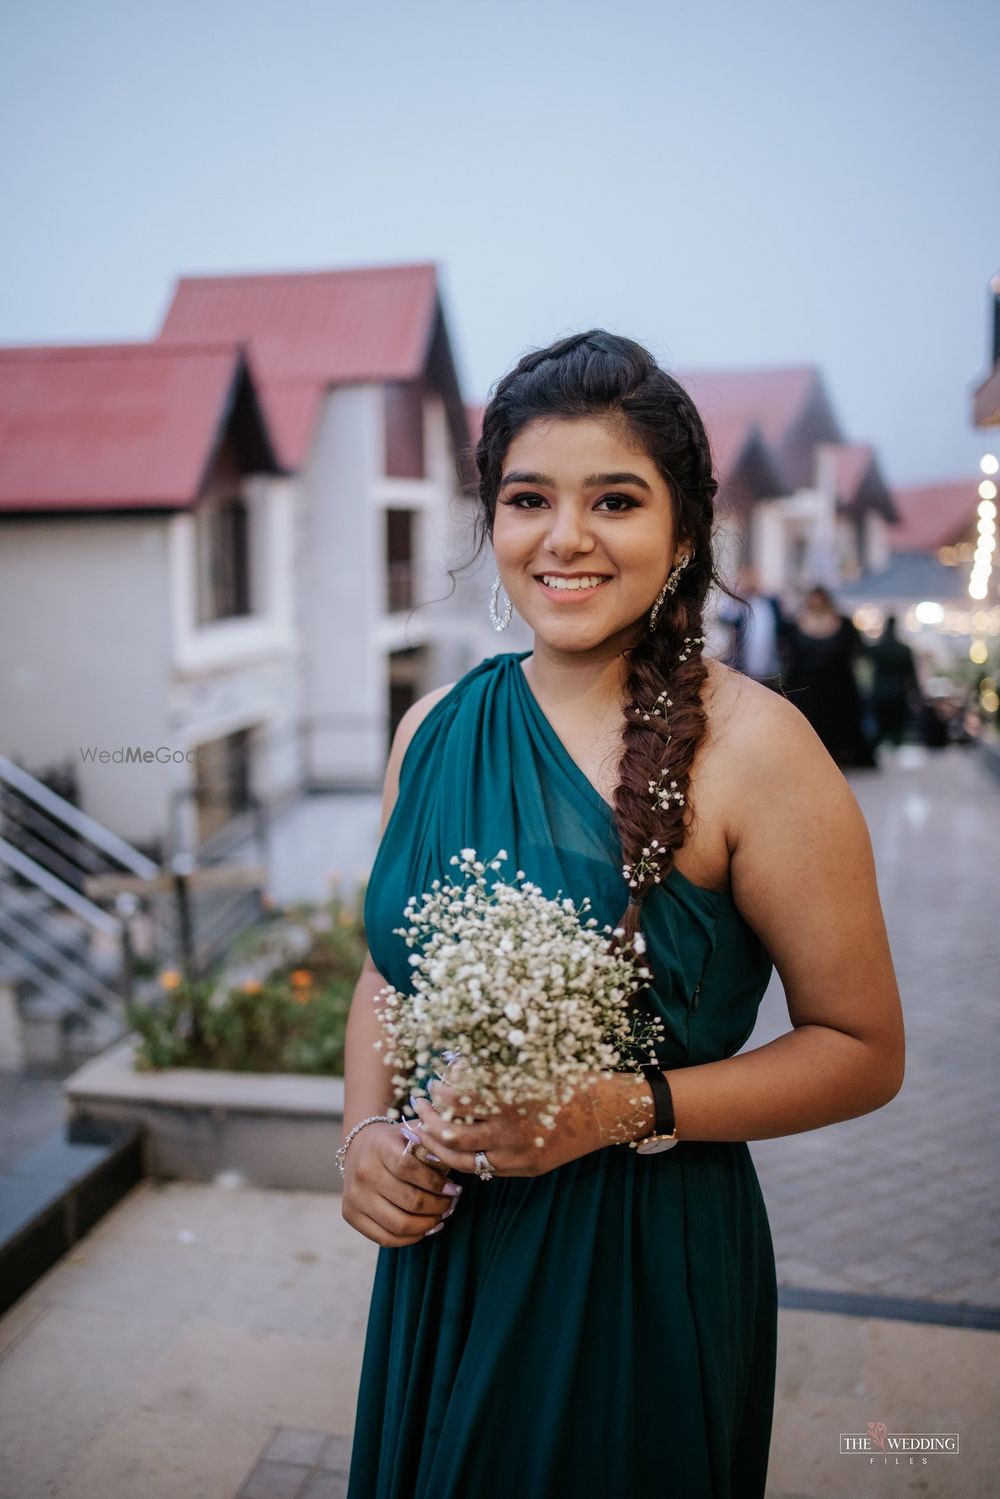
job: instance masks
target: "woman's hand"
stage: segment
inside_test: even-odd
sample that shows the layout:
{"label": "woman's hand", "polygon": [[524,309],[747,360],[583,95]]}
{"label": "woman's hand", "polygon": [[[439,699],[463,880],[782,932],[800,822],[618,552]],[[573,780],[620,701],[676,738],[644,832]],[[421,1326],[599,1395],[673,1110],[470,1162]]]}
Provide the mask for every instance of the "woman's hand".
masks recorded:
{"label": "woman's hand", "polygon": [[[411,1100],[419,1118],[422,1138],[428,1149],[454,1170],[475,1173],[475,1152],[484,1151],[497,1176],[537,1176],[610,1144],[623,1143],[648,1131],[653,1116],[652,1093],[641,1075],[592,1071],[554,1115],[555,1129],[541,1125],[538,1115],[547,1111],[542,1099],[501,1106],[499,1113],[490,1113],[471,1088],[434,1081],[429,1086],[430,1101],[416,1096]],[[442,1117],[442,1110],[454,1111],[451,1120]]]}
{"label": "woman's hand", "polygon": [[441,1173],[417,1158],[407,1147],[398,1124],[380,1123],[368,1125],[353,1139],[346,1153],[341,1216],[363,1235],[383,1247],[402,1247],[418,1243],[422,1238],[439,1230],[456,1205],[462,1189],[459,1184],[445,1180]]}

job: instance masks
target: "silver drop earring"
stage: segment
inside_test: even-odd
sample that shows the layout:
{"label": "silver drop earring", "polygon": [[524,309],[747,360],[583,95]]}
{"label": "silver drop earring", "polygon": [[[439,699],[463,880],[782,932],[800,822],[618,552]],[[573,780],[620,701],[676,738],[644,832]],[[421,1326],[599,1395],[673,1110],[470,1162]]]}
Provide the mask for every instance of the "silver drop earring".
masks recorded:
{"label": "silver drop earring", "polygon": [[508,598],[506,609],[502,618],[499,615],[497,607],[499,591],[501,586],[501,579],[498,573],[492,590],[489,608],[490,617],[495,630],[500,631],[506,629],[510,621],[512,613],[512,601]]}
{"label": "silver drop earring", "polygon": [[652,607],[649,622],[650,633],[654,630],[659,609],[667,595],[672,593],[676,590],[681,574],[692,558],[694,552],[689,552],[672,568]]}

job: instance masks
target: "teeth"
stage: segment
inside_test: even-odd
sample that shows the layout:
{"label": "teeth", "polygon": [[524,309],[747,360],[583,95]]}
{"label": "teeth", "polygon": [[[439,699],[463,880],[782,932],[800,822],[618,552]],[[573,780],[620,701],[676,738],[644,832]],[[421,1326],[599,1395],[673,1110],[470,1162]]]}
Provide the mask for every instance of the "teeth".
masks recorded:
{"label": "teeth", "polygon": [[548,575],[543,575],[543,581],[547,586],[559,589],[578,589],[596,586],[607,580],[603,577],[598,575],[570,579]]}

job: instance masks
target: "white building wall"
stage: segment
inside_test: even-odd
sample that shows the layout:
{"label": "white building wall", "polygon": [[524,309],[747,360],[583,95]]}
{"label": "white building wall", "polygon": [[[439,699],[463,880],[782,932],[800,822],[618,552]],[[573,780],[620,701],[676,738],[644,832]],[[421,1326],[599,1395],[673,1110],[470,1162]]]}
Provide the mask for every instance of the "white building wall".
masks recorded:
{"label": "white building wall", "polygon": [[[175,515],[169,524],[171,656],[167,714],[172,740],[185,752],[243,729],[253,729],[251,791],[265,803],[283,795],[298,783],[300,752],[296,729],[299,712],[298,640],[292,562],[294,547],[295,487],[291,480],[257,476],[243,482],[250,509],[251,615],[198,624],[196,613],[195,521],[191,514]],[[195,805],[186,794],[194,785],[194,768],[186,761],[178,765],[170,787],[176,807],[168,819],[170,849],[196,847]]]}
{"label": "white building wall", "polygon": [[70,519],[4,520],[0,532],[0,749],[32,773],[68,761],[78,778],[84,810],[123,837],[140,843],[154,839],[162,828],[174,767],[157,763],[129,764],[95,758],[104,751],[109,757],[132,745],[155,752],[171,745],[167,688],[171,655],[167,522],[150,517],[87,516]]}
{"label": "white building wall", "polygon": [[382,393],[379,385],[359,385],[332,389],[321,404],[308,461],[299,476],[295,560],[301,632],[301,702],[303,716],[312,723],[309,745],[309,769],[313,775],[334,780],[370,775],[374,766],[383,763],[388,676],[385,646],[376,639],[376,624],[383,611],[385,575],[382,517],[373,495],[382,466]]}

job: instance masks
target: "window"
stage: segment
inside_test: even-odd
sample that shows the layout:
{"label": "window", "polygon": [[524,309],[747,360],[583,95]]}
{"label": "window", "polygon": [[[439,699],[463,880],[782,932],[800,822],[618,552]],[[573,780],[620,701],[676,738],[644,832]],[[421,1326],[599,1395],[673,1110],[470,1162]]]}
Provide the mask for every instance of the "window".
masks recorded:
{"label": "window", "polygon": [[385,431],[385,473],[387,477],[425,478],[423,388],[420,382],[386,383],[384,391]]}
{"label": "window", "polygon": [[388,509],[386,513],[385,549],[387,590],[386,609],[390,613],[412,608],[414,603],[414,511],[401,509]]}
{"label": "window", "polygon": [[199,746],[195,767],[195,796],[199,845],[203,843],[251,805],[251,773],[252,729],[242,729],[222,738],[204,742]]}
{"label": "window", "polygon": [[250,517],[248,504],[239,494],[203,501],[196,514],[198,594],[198,622],[202,624],[224,618],[248,615],[251,611],[250,584]]}

